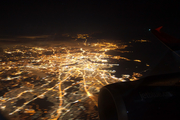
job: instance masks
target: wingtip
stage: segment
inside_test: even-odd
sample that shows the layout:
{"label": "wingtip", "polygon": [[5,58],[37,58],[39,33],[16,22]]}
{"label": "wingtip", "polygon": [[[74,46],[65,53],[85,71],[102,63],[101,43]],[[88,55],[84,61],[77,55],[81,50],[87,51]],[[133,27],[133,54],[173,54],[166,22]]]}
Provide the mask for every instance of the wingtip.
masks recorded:
{"label": "wingtip", "polygon": [[161,30],[163,26],[161,26],[155,29],[156,31],[160,32],[160,30]]}

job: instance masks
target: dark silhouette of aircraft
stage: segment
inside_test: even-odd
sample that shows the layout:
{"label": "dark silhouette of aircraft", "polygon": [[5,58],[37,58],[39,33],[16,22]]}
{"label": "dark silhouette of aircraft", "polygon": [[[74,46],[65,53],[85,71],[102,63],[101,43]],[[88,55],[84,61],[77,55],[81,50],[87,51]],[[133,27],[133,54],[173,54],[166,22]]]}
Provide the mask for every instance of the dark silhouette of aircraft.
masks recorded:
{"label": "dark silhouette of aircraft", "polygon": [[161,26],[153,30],[150,31],[160,40],[160,41],[172,50],[178,53],[179,55],[180,51],[180,40],[163,32],[161,30],[163,26]]}
{"label": "dark silhouette of aircraft", "polygon": [[[180,71],[174,72],[170,70],[172,72],[163,74],[146,76],[136,81],[126,82],[121,82],[108,85],[101,88],[99,95],[98,102],[98,108],[100,120],[180,120]],[[179,58],[180,48],[180,40],[177,39],[161,31],[162,26],[151,31],[161,42],[169,48],[168,57],[172,57],[172,60],[175,59],[175,61],[179,61],[180,57]],[[162,68],[157,70],[164,69]],[[175,52],[179,54],[175,54]],[[175,62],[171,61],[169,62]]]}

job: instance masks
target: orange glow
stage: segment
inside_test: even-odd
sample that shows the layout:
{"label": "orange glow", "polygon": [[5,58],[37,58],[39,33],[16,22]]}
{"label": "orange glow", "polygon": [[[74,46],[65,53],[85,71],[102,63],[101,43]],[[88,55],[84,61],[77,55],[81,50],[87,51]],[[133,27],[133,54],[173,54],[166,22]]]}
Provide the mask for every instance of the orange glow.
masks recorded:
{"label": "orange glow", "polygon": [[[15,56],[7,62],[0,62],[1,66],[0,71],[7,71],[8,75],[2,78],[2,81],[12,82],[14,84],[10,84],[10,88],[4,95],[0,100],[1,109],[7,110],[8,114],[12,116],[20,111],[24,113],[34,114],[38,111],[44,111],[50,120],[64,119],[71,114],[73,114],[73,111],[77,112],[78,109],[85,110],[85,107],[78,108],[78,104],[82,104],[88,100],[91,100],[93,104],[97,106],[97,95],[101,87],[112,83],[119,82],[125,82],[128,78],[130,81],[139,80],[137,79],[143,75],[134,72],[132,76],[128,75],[124,75],[121,79],[113,75],[117,70],[110,70],[115,66],[121,66],[118,64],[114,64],[109,62],[110,59],[131,61],[130,59],[116,55],[116,56],[107,54],[106,52],[111,50],[122,49],[126,48],[126,45],[119,46],[113,43],[106,42],[98,43],[94,43],[88,44],[87,38],[86,41],[80,45],[72,46],[68,45],[66,46],[62,46],[58,44],[49,47],[45,46],[22,46],[12,49],[4,49],[4,53],[8,55]],[[43,101],[46,97],[47,101],[56,104],[49,110],[42,110],[37,104],[36,106],[37,110],[31,109],[27,106],[37,100]],[[8,103],[11,102],[15,103],[20,99],[25,99],[22,105],[18,106],[9,106]],[[77,36],[82,39],[89,37],[87,34],[78,34]],[[0,72],[1,78],[5,73]],[[142,62],[139,60],[133,60],[137,62]],[[6,106],[11,107],[8,110]],[[17,53],[20,56],[16,56]]]}

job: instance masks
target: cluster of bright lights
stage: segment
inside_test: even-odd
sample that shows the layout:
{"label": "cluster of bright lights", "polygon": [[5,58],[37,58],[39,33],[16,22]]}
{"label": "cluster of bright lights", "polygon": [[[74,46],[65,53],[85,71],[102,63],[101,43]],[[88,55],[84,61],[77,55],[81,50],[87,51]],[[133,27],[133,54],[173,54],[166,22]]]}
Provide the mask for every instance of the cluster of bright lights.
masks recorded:
{"label": "cluster of bright lights", "polygon": [[[106,42],[101,43],[94,43],[87,46],[86,44],[80,46],[68,47],[59,46],[57,47],[36,47],[20,46],[24,49],[18,49],[18,47],[11,49],[5,49],[4,54],[11,56],[6,58],[7,62],[1,60],[0,67],[0,75],[1,81],[14,81],[14,83],[4,95],[0,99],[0,103],[1,109],[7,111],[12,116],[16,114],[21,111],[25,114],[32,115],[32,116],[38,112],[30,107],[30,103],[34,101],[39,98],[42,99],[47,97],[47,99],[55,104],[51,110],[47,111],[43,111],[47,116],[43,118],[54,119],[65,119],[70,116],[75,108],[74,103],[83,103],[86,99],[90,98],[97,107],[97,100],[95,96],[99,91],[101,87],[112,83],[119,82],[123,82],[128,79],[131,81],[136,80],[142,75],[139,73],[133,73],[133,76],[127,75],[123,75],[121,79],[111,74],[117,71],[109,69],[115,66],[119,66],[119,64],[112,64],[108,62],[109,58],[118,60],[123,59],[129,61],[131,60],[124,57],[119,56],[107,55],[106,52],[110,50],[115,50],[121,48],[115,44]],[[21,106],[12,105],[20,99],[27,99]],[[22,85],[22,81],[33,75],[37,75],[37,78],[32,78],[31,82],[24,82]],[[3,77],[3,74],[13,70],[15,71],[6,76],[8,77]],[[133,60],[137,62],[142,62],[139,60]],[[85,109],[81,104],[80,108]],[[15,87],[19,85],[19,87]]]}

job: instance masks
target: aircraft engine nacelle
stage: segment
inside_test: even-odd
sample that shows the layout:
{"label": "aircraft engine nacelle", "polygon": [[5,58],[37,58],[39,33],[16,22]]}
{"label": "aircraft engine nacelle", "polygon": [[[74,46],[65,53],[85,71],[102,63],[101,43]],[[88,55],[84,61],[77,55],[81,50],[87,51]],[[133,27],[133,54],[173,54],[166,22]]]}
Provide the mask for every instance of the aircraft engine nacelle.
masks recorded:
{"label": "aircraft engine nacelle", "polygon": [[98,105],[100,120],[176,120],[180,119],[180,73],[174,73],[172,74],[160,75],[143,78],[137,81],[116,83],[105,86],[100,90],[100,92],[98,100]]}

